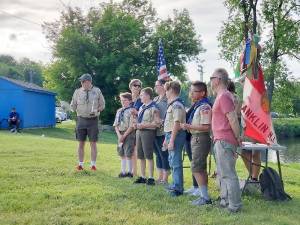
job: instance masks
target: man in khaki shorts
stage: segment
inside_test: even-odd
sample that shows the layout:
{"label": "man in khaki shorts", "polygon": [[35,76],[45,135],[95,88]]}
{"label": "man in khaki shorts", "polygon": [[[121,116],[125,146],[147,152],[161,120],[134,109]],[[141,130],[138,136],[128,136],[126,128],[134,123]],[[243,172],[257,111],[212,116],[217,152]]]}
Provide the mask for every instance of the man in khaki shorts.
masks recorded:
{"label": "man in khaki shorts", "polygon": [[79,163],[76,170],[83,170],[84,158],[84,147],[87,135],[89,138],[91,150],[91,170],[96,170],[97,147],[96,145],[98,138],[99,129],[98,128],[98,118],[101,112],[105,107],[105,102],[104,98],[100,89],[92,85],[92,76],[89,74],[83,74],[79,79],[82,87],[75,90],[72,100],[71,105],[72,109],[76,112],[77,116],[76,127],[76,138],[79,142],[78,149],[78,153]]}
{"label": "man in khaki shorts", "polygon": [[199,205],[213,204],[208,194],[208,189],[207,182],[208,184],[207,165],[207,157],[210,151],[211,144],[210,133],[211,116],[212,114],[210,102],[207,98],[207,88],[206,84],[200,81],[196,81],[192,83],[190,91],[190,96],[195,103],[186,124],[181,124],[182,128],[188,129],[192,136],[191,142],[192,154],[192,161],[191,166],[193,175],[195,178],[199,187],[200,193],[200,197],[192,202],[193,205]]}

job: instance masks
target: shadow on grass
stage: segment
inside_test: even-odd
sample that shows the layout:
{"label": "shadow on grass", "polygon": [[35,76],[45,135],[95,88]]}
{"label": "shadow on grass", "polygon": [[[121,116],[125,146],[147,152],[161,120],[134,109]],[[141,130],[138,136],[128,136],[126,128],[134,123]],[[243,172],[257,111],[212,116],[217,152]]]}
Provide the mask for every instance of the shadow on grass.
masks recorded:
{"label": "shadow on grass", "polygon": [[[53,138],[63,139],[68,140],[72,140],[76,141],[75,136],[75,122],[71,121],[66,121],[59,124],[57,124],[56,127],[52,128],[43,128],[29,129],[25,129],[21,131],[22,133],[27,134],[39,136],[43,136]],[[117,143],[117,139],[115,133],[107,131],[101,131],[99,135],[99,138],[98,142],[100,143],[109,144],[113,144]]]}

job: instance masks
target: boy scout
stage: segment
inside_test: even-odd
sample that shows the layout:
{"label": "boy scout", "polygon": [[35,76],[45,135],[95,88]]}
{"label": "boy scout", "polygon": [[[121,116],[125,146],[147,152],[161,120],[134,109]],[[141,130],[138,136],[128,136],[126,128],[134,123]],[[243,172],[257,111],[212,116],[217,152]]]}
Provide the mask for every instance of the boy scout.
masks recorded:
{"label": "boy scout", "polygon": [[207,87],[205,83],[198,81],[192,83],[190,91],[190,96],[195,103],[193,107],[192,111],[188,119],[187,123],[181,125],[182,129],[187,129],[192,135],[191,143],[192,153],[192,161],[191,166],[192,172],[198,184],[200,191],[200,197],[192,202],[193,205],[199,205],[212,204],[211,200],[208,194],[207,185],[208,180],[207,169],[207,157],[210,151],[211,141],[210,137],[211,111],[211,107],[208,99],[207,98]]}
{"label": "boy scout", "polygon": [[[140,160],[141,172],[141,176],[133,183],[145,183],[148,185],[155,185],[155,181],[153,177],[154,168],[153,157],[153,145],[156,133],[156,130],[160,125],[159,111],[158,110],[155,103],[152,100],[153,92],[152,88],[148,87],[143,89],[142,90],[140,96],[143,104],[140,108],[138,114],[138,119],[136,127],[137,129],[136,137],[137,153],[138,159]],[[146,162],[145,158],[147,159],[149,172],[149,177],[147,180],[145,173],[146,166]]]}
{"label": "boy scout", "polygon": [[172,81],[165,84],[166,95],[168,100],[168,106],[167,111],[164,122],[164,128],[165,136],[164,147],[168,149],[169,155],[169,164],[171,168],[172,172],[173,184],[169,188],[170,194],[175,197],[183,194],[183,178],[182,155],[182,151],[185,141],[185,131],[181,129],[180,124],[185,122],[186,118],[186,114],[184,106],[182,102],[179,97],[181,87],[178,81]]}
{"label": "boy scout", "polygon": [[[132,115],[131,111],[133,107],[131,106],[132,100],[132,96],[129,92],[119,94],[122,108],[118,109],[113,126],[115,127],[115,130],[118,137],[118,153],[121,158],[121,173],[119,174],[119,178],[129,177],[133,177],[132,170],[132,163],[131,158],[134,150],[135,140],[135,134],[133,124],[134,126],[134,115]],[[126,174],[126,162],[127,161],[128,171]]]}
{"label": "boy scout", "polygon": [[81,83],[81,88],[75,90],[72,100],[71,105],[72,109],[77,112],[76,131],[76,139],[79,141],[78,152],[79,163],[76,170],[83,170],[84,158],[84,147],[87,135],[89,138],[91,150],[91,170],[96,170],[97,147],[96,144],[98,137],[99,130],[98,129],[98,118],[101,112],[105,107],[105,101],[100,89],[92,85],[92,78],[90,74],[84,74],[78,79]]}

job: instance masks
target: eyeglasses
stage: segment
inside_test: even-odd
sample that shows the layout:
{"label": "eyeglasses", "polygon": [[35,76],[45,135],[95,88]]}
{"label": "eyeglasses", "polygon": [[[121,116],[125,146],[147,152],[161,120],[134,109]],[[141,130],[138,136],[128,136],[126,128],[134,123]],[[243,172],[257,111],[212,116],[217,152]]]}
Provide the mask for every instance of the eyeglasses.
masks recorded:
{"label": "eyeglasses", "polygon": [[133,84],[134,87],[139,87],[140,89],[141,85],[137,84]]}
{"label": "eyeglasses", "polygon": [[221,79],[221,78],[214,76],[210,77],[210,80],[213,80],[215,78]]}

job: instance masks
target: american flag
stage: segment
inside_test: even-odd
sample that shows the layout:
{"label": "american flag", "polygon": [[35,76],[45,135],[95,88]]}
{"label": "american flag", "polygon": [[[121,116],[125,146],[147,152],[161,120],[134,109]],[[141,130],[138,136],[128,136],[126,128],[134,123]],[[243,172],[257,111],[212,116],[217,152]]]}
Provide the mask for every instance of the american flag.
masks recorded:
{"label": "american flag", "polygon": [[158,80],[165,79],[166,79],[170,76],[169,75],[167,71],[166,62],[165,60],[163,48],[162,42],[160,39],[159,44],[158,55],[157,66],[158,76]]}

